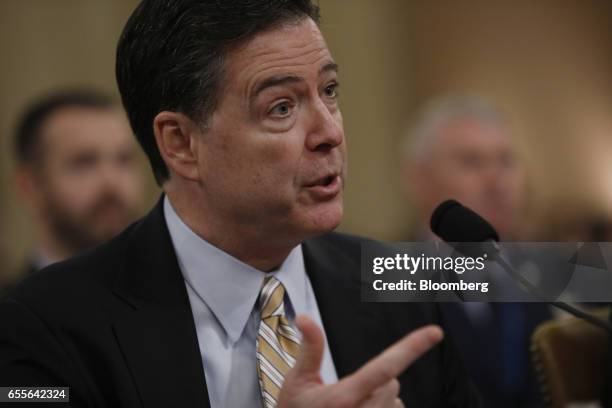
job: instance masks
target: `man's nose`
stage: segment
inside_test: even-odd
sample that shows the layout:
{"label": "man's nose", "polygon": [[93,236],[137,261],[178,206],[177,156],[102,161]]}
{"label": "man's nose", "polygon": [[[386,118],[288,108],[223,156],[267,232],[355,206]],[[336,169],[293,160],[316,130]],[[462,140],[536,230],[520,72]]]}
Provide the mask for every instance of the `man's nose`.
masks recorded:
{"label": "man's nose", "polygon": [[497,197],[502,197],[506,195],[511,189],[513,184],[510,176],[507,172],[502,169],[489,169],[487,172],[483,181],[487,194]]}
{"label": "man's nose", "polygon": [[120,165],[113,160],[109,158],[104,160],[99,171],[99,181],[101,185],[108,189],[113,190],[117,190],[120,186],[124,177],[124,172]]}
{"label": "man's nose", "polygon": [[314,151],[327,151],[342,144],[344,140],[344,133],[340,111],[337,106],[332,111],[323,101],[319,100],[313,105],[309,119],[310,124],[306,138],[306,145],[309,150]]}

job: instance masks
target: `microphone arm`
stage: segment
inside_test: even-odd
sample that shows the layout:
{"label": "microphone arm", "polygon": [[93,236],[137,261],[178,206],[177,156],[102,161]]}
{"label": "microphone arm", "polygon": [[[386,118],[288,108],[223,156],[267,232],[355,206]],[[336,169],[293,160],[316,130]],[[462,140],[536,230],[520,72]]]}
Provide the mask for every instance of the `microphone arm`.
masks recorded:
{"label": "microphone arm", "polygon": [[571,314],[605,330],[612,335],[612,325],[608,322],[576,308],[564,302],[558,301],[553,302],[547,301],[538,288],[533,285],[521,275],[516,270],[512,265],[501,256],[500,248],[497,242],[492,240],[487,241],[489,242],[495,250],[490,253],[491,257],[490,259],[498,263],[504,270],[507,273],[518,282],[531,294],[543,302],[565,311]]}
{"label": "microphone arm", "polygon": [[542,292],[516,271],[514,267],[502,257],[501,250],[498,244],[499,236],[493,227],[483,218],[475,212],[454,200],[447,200],[439,205],[432,214],[430,222],[431,230],[446,242],[480,242],[490,244],[492,249],[489,253],[490,259],[497,262],[511,277],[522,285],[524,289],[542,302],[548,304],[565,311],[605,330],[612,334],[612,324],[560,301],[553,302],[547,301]]}

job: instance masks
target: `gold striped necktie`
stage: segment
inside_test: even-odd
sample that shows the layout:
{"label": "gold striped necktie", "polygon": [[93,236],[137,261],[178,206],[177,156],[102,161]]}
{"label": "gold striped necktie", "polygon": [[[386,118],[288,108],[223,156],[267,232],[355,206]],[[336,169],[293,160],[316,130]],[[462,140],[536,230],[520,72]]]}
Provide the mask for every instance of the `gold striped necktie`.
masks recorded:
{"label": "gold striped necktie", "polygon": [[290,324],[285,316],[284,303],[285,288],[275,277],[268,277],[264,282],[259,298],[259,305],[261,313],[261,318],[256,342],[257,348],[257,365],[258,375],[264,408],[272,408],[276,406],[279,393],[284,379],[288,371],[294,364],[299,352],[299,337],[296,331]]}

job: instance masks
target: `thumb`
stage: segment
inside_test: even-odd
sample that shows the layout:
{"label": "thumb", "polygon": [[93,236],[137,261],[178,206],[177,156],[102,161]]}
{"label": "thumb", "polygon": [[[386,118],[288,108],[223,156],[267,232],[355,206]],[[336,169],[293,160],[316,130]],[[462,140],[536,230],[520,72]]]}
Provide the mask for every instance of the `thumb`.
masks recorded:
{"label": "thumb", "polygon": [[300,354],[292,371],[293,376],[298,378],[302,377],[318,379],[324,350],[324,338],[321,328],[310,318],[304,315],[299,315],[295,321],[297,327],[302,334],[302,339],[300,349]]}

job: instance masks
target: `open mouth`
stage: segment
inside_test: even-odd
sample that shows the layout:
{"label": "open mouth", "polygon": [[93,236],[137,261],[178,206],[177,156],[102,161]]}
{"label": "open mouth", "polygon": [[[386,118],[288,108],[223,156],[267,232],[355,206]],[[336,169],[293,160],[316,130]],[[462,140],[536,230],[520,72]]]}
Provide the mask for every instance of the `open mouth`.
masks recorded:
{"label": "open mouth", "polygon": [[338,176],[336,175],[330,175],[325,177],[324,177],[314,182],[307,185],[307,187],[320,187],[318,186],[324,187],[331,186],[329,185],[333,184]]}
{"label": "open mouth", "polygon": [[328,176],[323,179],[321,185],[326,186],[330,185],[334,180],[336,176]]}
{"label": "open mouth", "polygon": [[325,176],[306,186],[307,189],[310,195],[318,201],[325,201],[333,199],[341,192],[342,188],[342,180],[340,174],[330,174],[332,175]]}

